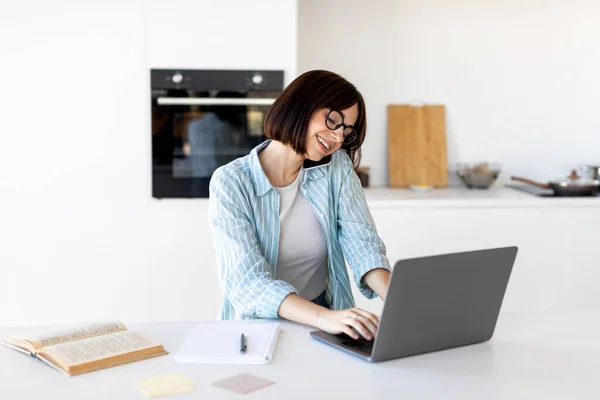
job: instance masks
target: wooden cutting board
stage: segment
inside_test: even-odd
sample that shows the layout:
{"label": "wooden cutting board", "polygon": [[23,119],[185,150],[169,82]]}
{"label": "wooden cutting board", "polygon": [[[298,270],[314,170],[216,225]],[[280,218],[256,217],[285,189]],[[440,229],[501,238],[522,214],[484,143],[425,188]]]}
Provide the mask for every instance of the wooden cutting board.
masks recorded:
{"label": "wooden cutting board", "polygon": [[432,105],[414,106],[401,104],[388,105],[388,139],[389,181],[391,187],[407,187],[411,185],[421,185],[437,187],[446,187],[448,183],[447,148],[446,138],[445,105]]}

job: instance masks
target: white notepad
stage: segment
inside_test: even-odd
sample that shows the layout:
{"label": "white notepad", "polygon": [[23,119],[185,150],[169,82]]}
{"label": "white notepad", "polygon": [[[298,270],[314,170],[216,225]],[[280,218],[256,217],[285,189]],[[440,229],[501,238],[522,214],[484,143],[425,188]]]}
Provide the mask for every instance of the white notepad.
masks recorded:
{"label": "white notepad", "polygon": [[[280,324],[276,322],[248,321],[215,321],[213,322],[205,322],[197,324],[188,335],[184,342],[174,356],[175,361],[182,363],[206,363],[229,364],[262,364],[269,363],[272,358],[280,328]],[[240,354],[240,339],[242,332],[245,336],[246,350],[245,354]]]}

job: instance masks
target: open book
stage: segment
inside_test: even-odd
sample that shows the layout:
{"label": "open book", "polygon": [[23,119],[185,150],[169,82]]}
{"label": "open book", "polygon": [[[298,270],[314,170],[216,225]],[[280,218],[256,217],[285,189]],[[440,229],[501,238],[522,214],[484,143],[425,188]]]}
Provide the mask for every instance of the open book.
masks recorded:
{"label": "open book", "polygon": [[122,323],[113,322],[109,323],[94,324],[73,328],[54,329],[42,331],[34,334],[26,334],[10,337],[1,343],[6,346],[38,358],[53,367],[69,375],[75,375],[162,355],[168,354],[161,344],[144,335],[128,330]]}

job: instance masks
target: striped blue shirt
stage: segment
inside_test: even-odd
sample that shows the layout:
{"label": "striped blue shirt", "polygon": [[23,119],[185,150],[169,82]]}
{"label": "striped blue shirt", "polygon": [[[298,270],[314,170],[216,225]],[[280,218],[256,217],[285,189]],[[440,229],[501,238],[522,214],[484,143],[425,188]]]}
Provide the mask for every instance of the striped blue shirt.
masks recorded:
{"label": "striped blue shirt", "polygon": [[[280,229],[279,216],[279,196],[264,173],[257,154],[269,144],[269,139],[256,147],[247,155],[218,168],[210,179],[209,218],[217,260],[219,284],[222,290],[221,305],[218,319],[243,319],[278,318],[279,304],[291,293],[298,293],[294,287],[287,282],[275,279]],[[341,149],[317,163],[305,161],[305,172],[299,190],[311,203],[324,232],[328,254],[329,279],[327,283],[326,298],[334,311],[355,307],[347,264],[361,293],[370,300],[378,295],[362,281],[363,276],[372,269],[381,268],[391,270],[384,243],[378,235],[359,180],[348,155]]]}

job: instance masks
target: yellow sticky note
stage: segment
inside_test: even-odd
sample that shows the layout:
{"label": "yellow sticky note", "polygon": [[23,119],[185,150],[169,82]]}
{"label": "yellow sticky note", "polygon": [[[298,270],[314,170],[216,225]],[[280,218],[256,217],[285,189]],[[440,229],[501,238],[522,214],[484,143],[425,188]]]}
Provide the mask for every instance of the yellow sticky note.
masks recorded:
{"label": "yellow sticky note", "polygon": [[154,398],[176,394],[192,392],[195,388],[195,382],[192,380],[178,373],[170,373],[140,380],[136,385],[141,392],[148,398]]}

